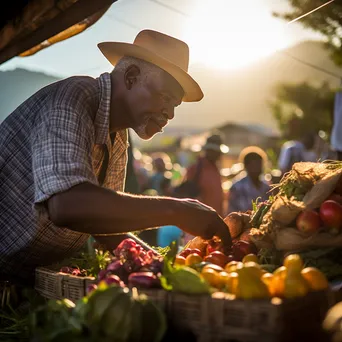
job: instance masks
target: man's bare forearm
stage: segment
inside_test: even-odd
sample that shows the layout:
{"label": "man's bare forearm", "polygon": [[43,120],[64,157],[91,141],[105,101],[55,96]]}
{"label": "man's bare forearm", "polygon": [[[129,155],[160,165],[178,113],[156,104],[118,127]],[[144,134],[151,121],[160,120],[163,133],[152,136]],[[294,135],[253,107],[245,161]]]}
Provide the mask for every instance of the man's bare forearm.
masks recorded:
{"label": "man's bare forearm", "polygon": [[139,196],[116,192],[93,185],[89,183],[82,183],[63,193],[55,195],[48,202],[48,206],[51,219],[58,225],[64,226],[90,234],[117,234],[170,224],[176,224],[175,219],[175,210],[178,200],[165,197],[157,197]]}

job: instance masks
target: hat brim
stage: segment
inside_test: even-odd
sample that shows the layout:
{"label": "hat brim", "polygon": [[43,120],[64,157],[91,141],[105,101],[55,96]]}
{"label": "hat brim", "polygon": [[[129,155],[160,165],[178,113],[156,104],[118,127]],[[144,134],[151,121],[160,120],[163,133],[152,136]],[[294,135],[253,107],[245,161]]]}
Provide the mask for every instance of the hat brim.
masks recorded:
{"label": "hat brim", "polygon": [[180,84],[184,91],[184,96],[182,100],[185,102],[196,102],[201,100],[204,95],[198,83],[186,72],[176,65],[162,57],[144,48],[137,45],[127,43],[115,42],[103,42],[98,44],[98,47],[103,54],[114,67],[118,61],[125,56],[129,56],[141,59],[153,64],[164,70],[172,76]]}

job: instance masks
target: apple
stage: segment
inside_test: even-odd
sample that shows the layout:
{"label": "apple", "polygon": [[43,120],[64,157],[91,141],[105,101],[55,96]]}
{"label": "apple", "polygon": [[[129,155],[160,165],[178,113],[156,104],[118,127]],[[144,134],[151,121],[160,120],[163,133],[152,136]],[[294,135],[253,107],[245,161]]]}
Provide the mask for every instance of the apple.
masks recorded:
{"label": "apple", "polygon": [[323,222],[325,227],[327,228],[331,228],[335,230],[340,230],[342,226],[342,205],[341,205],[335,201],[331,200],[327,200],[321,204],[319,212],[320,217]]}
{"label": "apple", "polygon": [[320,216],[316,211],[312,210],[304,210],[304,211],[300,213],[297,217],[296,222],[296,226],[298,230],[302,232],[311,234],[316,232],[320,229],[321,225],[321,221]]}

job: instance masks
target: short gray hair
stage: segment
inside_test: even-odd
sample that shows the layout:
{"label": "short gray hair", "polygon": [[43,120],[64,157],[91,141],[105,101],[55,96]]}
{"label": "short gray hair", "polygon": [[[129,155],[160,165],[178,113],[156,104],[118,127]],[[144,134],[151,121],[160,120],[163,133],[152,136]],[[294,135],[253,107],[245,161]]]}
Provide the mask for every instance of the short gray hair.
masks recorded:
{"label": "short gray hair", "polygon": [[128,67],[132,65],[136,65],[140,70],[141,81],[145,80],[148,76],[152,75],[159,76],[162,74],[163,70],[157,66],[141,59],[129,56],[124,56],[119,60],[114,69],[114,72],[118,72],[122,73],[126,71]]}

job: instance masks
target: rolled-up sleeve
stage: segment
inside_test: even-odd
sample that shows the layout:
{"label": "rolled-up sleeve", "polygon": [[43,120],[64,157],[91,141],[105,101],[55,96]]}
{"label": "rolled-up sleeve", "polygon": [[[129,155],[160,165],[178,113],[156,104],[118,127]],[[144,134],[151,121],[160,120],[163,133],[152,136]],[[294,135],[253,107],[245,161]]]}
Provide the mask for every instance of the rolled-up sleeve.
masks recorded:
{"label": "rolled-up sleeve", "polygon": [[32,163],[34,182],[34,200],[35,204],[43,202],[50,198],[54,194],[65,191],[78,184],[85,182],[89,182],[95,184],[99,184],[93,169],[92,160],[92,154],[94,138],[94,129],[88,113],[80,113],[71,107],[67,108],[54,109],[46,114],[47,118],[34,131],[32,138]]}

